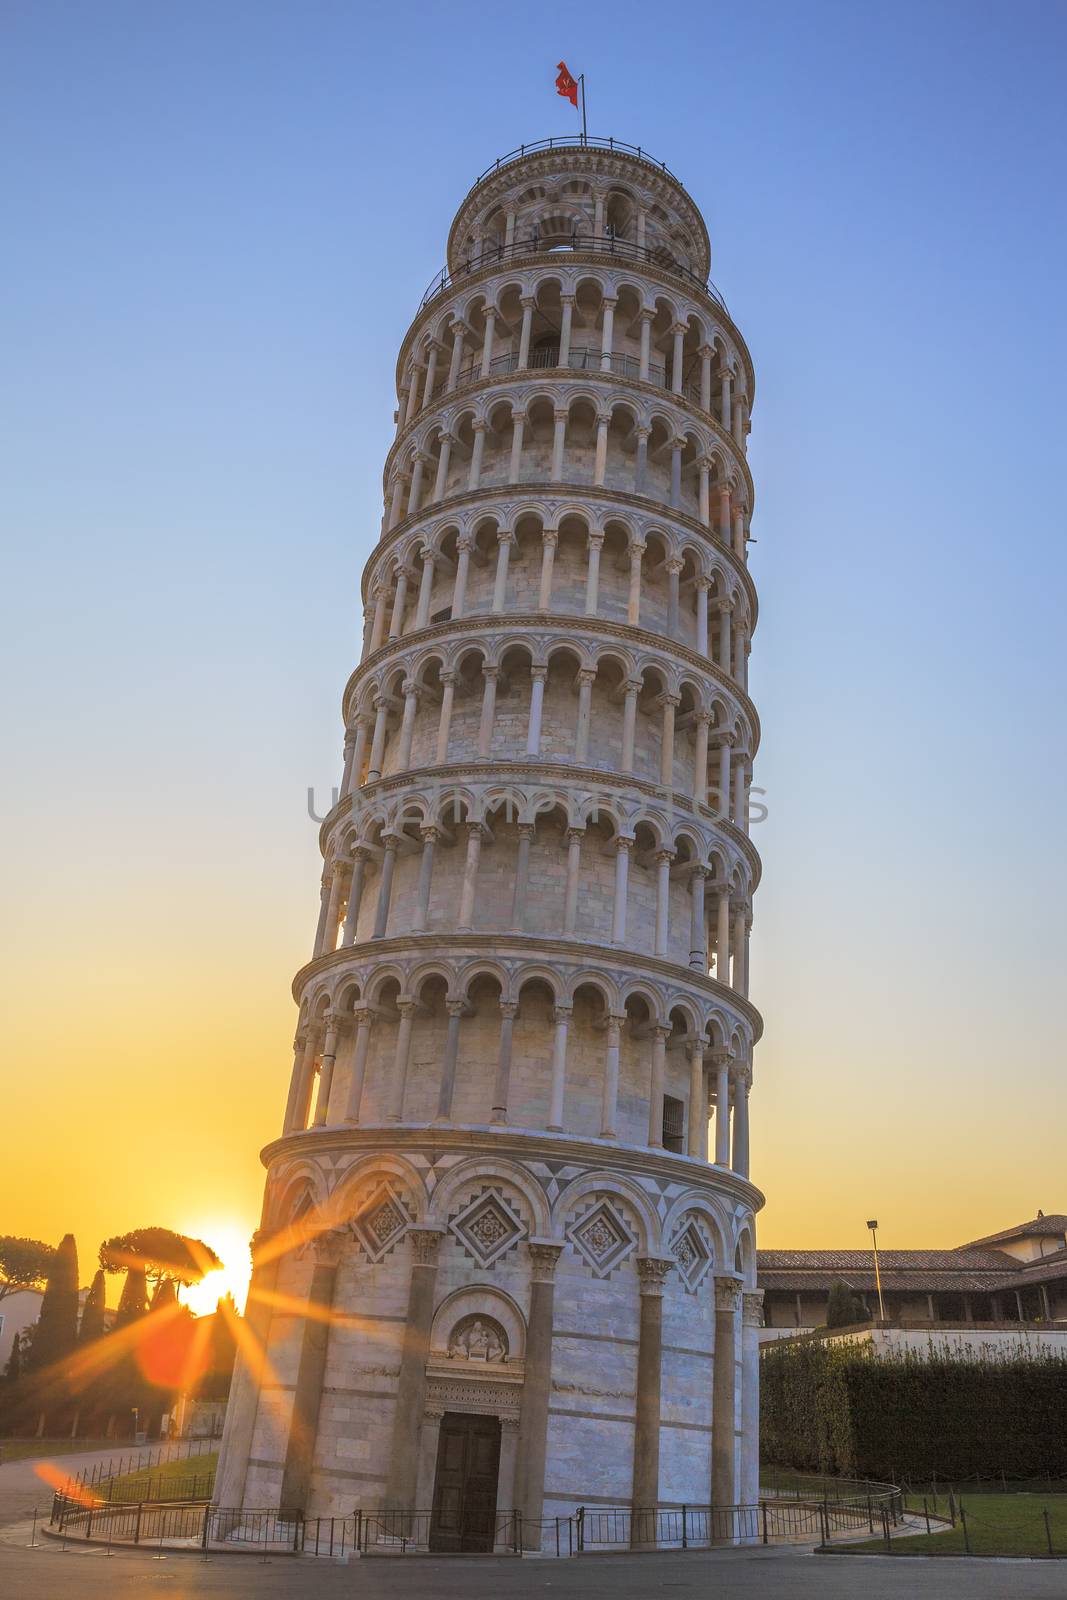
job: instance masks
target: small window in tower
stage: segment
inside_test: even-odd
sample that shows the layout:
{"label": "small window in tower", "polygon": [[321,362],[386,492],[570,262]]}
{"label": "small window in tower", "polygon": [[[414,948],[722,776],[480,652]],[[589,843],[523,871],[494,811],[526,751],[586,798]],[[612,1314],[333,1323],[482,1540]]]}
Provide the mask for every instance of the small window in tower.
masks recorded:
{"label": "small window in tower", "polygon": [[452,616],[452,606],[448,605],[431,614],[430,620],[432,624],[449,621]]}
{"label": "small window in tower", "polygon": [[664,1148],[673,1153],[683,1153],[684,1112],[683,1101],[665,1093],[663,1105],[663,1124],[662,1135]]}

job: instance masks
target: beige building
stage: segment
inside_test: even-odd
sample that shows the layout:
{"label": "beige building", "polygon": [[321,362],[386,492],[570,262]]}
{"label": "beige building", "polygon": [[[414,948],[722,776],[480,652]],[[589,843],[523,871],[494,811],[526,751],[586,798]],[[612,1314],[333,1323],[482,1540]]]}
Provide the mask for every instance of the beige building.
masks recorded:
{"label": "beige building", "polygon": [[[1025,1333],[1030,1342],[1055,1334],[1057,1348],[1067,1330],[1067,1215],[1040,1213],[1029,1221],[949,1250],[880,1250],[879,1259],[885,1320],[919,1333],[935,1327],[940,1334],[984,1328],[996,1344],[1010,1343]],[[879,1305],[871,1250],[762,1250],[758,1252],[758,1280],[764,1291],[765,1338],[810,1331],[825,1323],[830,1290],[836,1281],[851,1287],[866,1318],[879,1320]]]}
{"label": "beige building", "polygon": [[[680,181],[644,153],[610,141],[555,141],[504,157],[477,180],[452,222],[447,259],[403,340],[397,364],[396,438],[385,463],[382,534],[364,572],[364,653],[344,692],[345,758],[340,798],[320,830],[325,864],[313,955],[293,984],[300,1017],[283,1133],[263,1154],[269,1172],[249,1312],[270,1366],[238,1365],[216,1483],[219,1504],[318,1514],[385,1507],[434,1549],[491,1549],[515,1509],[528,1547],[541,1544],[543,1520],[584,1505],[635,1507],[752,1503],[757,1497],[758,1320],[753,1217],[762,1200],[749,1178],[748,1095],[760,1019],[748,996],[748,934],[760,862],[748,834],[748,792],[760,725],[746,685],[757,603],[746,554],[753,490],[745,453],[755,379],[745,344],[708,278],[711,251],[703,218]],[[315,1242],[279,1254],[278,1229],[321,1217]]]}

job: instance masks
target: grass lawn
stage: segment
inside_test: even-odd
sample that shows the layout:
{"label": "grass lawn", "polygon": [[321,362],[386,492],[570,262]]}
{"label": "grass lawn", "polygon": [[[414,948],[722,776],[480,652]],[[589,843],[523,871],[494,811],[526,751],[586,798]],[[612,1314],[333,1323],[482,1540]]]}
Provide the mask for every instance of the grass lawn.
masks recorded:
{"label": "grass lawn", "polygon": [[[1047,1556],[1049,1552],[1043,1513],[1047,1509],[1054,1553],[1067,1556],[1067,1496],[1044,1494],[982,1494],[962,1497],[971,1554],[983,1555]],[[957,1527],[943,1532],[892,1539],[891,1553],[895,1555],[954,1555],[966,1553],[963,1527],[957,1512]],[[885,1550],[884,1541],[874,1539],[848,1548],[865,1550]],[[912,1496],[907,1503],[909,1511],[915,1513],[916,1501]],[[944,1511],[943,1499],[939,1495],[939,1508]]]}
{"label": "grass lawn", "polygon": [[[177,1495],[201,1498],[209,1497],[213,1487],[218,1455],[217,1451],[171,1461],[144,1470],[132,1472],[110,1480],[112,1496],[130,1503],[142,1497],[157,1499]],[[99,1492],[106,1497],[108,1491],[104,1485],[99,1485]]]}
{"label": "grass lawn", "polygon": [[27,1439],[0,1439],[0,1464],[8,1462],[40,1457],[51,1457],[79,1452],[115,1448],[115,1441],[106,1439],[72,1438],[68,1436],[60,1439],[39,1438]]}

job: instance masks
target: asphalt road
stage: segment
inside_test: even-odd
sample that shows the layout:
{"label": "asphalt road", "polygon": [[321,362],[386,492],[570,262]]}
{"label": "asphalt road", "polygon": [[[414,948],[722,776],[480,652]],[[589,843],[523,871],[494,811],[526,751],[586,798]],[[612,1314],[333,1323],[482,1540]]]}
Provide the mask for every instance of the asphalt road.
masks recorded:
{"label": "asphalt road", "polygon": [[567,1561],[496,1558],[446,1558],[370,1559],[343,1565],[306,1559],[219,1555],[207,1558],[171,1553],[157,1562],[146,1552],[124,1552],[109,1558],[101,1551],[72,1545],[65,1554],[54,1544],[31,1550],[13,1542],[11,1527],[0,1545],[0,1593],[24,1600],[118,1600],[171,1595],[177,1600],[211,1600],[215,1597],[363,1597],[374,1600],[524,1600],[540,1595],[552,1600],[644,1600],[660,1594],[727,1597],[731,1600],[919,1600],[1062,1600],[1067,1593],[1067,1570],[1061,1562],[825,1556],[777,1548],[654,1556],[592,1556]]}

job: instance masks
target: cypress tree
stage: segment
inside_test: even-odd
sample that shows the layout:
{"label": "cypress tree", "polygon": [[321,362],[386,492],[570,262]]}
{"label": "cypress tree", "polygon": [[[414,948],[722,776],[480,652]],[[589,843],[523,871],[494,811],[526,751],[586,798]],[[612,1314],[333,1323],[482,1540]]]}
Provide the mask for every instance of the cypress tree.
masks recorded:
{"label": "cypress tree", "polygon": [[102,1269],[98,1269],[94,1277],[83,1307],[79,1329],[79,1345],[86,1345],[104,1334],[104,1323],[106,1300],[106,1288],[105,1277]]}
{"label": "cypress tree", "polygon": [[114,1323],[114,1330],[119,1330],[147,1314],[147,1291],[144,1268],[132,1265],[127,1273]]}
{"label": "cypress tree", "polygon": [[77,1249],[73,1235],[67,1233],[60,1242],[50,1269],[26,1365],[28,1370],[39,1372],[68,1356],[76,1347],[78,1331],[78,1268]]}

